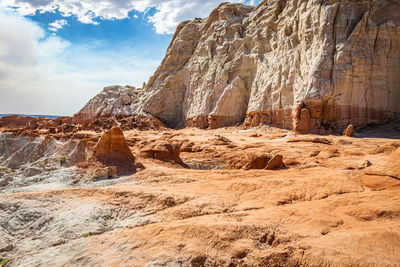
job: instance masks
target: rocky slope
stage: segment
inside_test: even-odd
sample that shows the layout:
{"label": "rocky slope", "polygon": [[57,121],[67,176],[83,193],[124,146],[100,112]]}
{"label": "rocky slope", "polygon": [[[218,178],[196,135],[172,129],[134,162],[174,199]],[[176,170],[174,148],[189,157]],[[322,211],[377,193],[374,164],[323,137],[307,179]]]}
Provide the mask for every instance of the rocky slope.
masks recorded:
{"label": "rocky slope", "polygon": [[[400,115],[400,20],[400,0],[327,1],[315,0],[265,0],[255,8],[238,4],[222,4],[212,12],[208,18],[184,22],[179,25],[162,63],[148,83],[137,103],[130,102],[116,107],[102,98],[92,102],[80,113],[125,114],[151,114],[173,127],[194,126],[202,128],[212,128],[236,124],[245,121],[247,125],[270,124],[301,131],[325,129],[343,129],[350,123],[356,126],[372,123],[381,123],[391,119],[398,119]],[[118,101],[128,100],[125,94]]]}
{"label": "rocky slope", "polygon": [[[7,266],[396,266],[400,260],[400,180],[399,163],[400,143],[396,139],[368,138],[373,132],[356,133],[356,138],[332,136],[298,135],[286,130],[267,127],[259,127],[246,130],[234,128],[203,131],[196,129],[153,131],[124,131],[126,142],[122,140],[121,132],[115,130],[105,134],[85,131],[86,139],[60,140],[44,136],[36,138],[0,133],[0,259],[8,259]],[[139,160],[146,168],[125,176],[84,178],[81,174],[86,171],[79,162],[89,159],[97,153]],[[282,155],[285,167],[267,171],[266,164],[272,155]],[[167,155],[166,144],[180,144],[181,150],[173,152],[180,162]]]}

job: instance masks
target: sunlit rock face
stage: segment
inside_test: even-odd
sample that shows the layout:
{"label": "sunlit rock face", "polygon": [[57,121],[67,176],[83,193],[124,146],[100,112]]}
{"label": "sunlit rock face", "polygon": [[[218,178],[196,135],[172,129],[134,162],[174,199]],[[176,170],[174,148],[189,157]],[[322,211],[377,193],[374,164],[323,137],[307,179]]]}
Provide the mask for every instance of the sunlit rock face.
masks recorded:
{"label": "sunlit rock face", "polygon": [[115,85],[106,87],[97,95],[88,102],[75,116],[78,120],[90,120],[96,118],[102,117],[119,116],[132,116],[132,110],[131,106],[135,105],[138,101],[138,95],[140,92],[140,88],[138,89],[132,86],[123,86]]}
{"label": "sunlit rock face", "polygon": [[100,162],[106,166],[112,166],[116,167],[116,171],[118,175],[129,174],[133,173],[135,170],[134,163],[135,165],[135,158],[132,153],[121,129],[121,128],[115,126],[108,131],[104,133],[96,145],[93,149],[93,156],[91,160],[95,160]]}
{"label": "sunlit rock face", "polygon": [[139,103],[131,106],[133,113],[144,112],[159,118],[172,127],[194,126],[204,128],[213,128],[234,125],[244,121],[247,125],[272,124],[301,131],[309,131],[324,128],[343,129],[350,123],[356,126],[374,122],[380,123],[400,117],[400,5],[400,1],[378,0],[343,1],[299,0],[295,1],[265,0],[255,8],[239,4],[222,4],[212,12],[208,18],[184,22],[179,25],[163,61],[145,88]]}

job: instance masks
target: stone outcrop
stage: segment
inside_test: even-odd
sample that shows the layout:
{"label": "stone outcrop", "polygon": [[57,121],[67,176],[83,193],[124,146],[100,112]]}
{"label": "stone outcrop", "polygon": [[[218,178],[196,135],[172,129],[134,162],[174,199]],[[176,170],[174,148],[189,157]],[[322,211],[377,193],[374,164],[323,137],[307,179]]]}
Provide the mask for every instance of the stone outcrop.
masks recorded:
{"label": "stone outcrop", "polygon": [[146,146],[140,149],[140,156],[144,158],[156,159],[167,162],[176,163],[184,167],[187,167],[180,157],[182,143],[176,142],[159,141],[154,143],[146,145]]}
{"label": "stone outcrop", "polygon": [[382,160],[377,164],[372,166],[373,167],[366,168],[365,174],[370,175],[386,176],[391,177],[400,180],[400,148],[397,148],[396,150],[388,155]]}
{"label": "stone outcrop", "polygon": [[[273,124],[281,127],[303,131],[318,130],[322,128],[343,130],[349,124],[356,126],[372,123],[381,123],[391,119],[399,119],[400,113],[400,0],[325,1],[315,0],[265,0],[255,8],[247,5],[224,3],[214,10],[208,18],[184,22],[179,25],[162,63],[145,87],[138,104],[131,105],[132,112],[151,114],[173,127],[195,126],[202,128],[212,128],[235,125],[244,121],[246,125]],[[109,113],[115,112],[114,105],[108,105]]]}
{"label": "stone outcrop", "polygon": [[235,157],[229,161],[225,168],[228,169],[243,169],[247,170],[254,169],[261,169],[272,170],[282,168],[284,167],[283,159],[282,155],[278,155],[262,154],[257,154],[251,153],[253,154],[247,154],[242,157]]}
{"label": "stone outcrop", "polygon": [[123,86],[115,85],[106,87],[97,95],[88,102],[74,117],[77,119],[82,121],[95,118],[117,116],[132,116],[132,110],[131,105],[134,106],[138,101],[138,96],[140,93],[140,88],[136,88],[132,86]]}
{"label": "stone outcrop", "polygon": [[354,126],[352,125],[350,125],[344,130],[343,135],[344,136],[350,137],[354,136]]}
{"label": "stone outcrop", "polygon": [[93,150],[93,156],[90,161],[97,161],[101,162],[104,166],[115,166],[117,169],[117,174],[120,175],[127,174],[131,173],[135,171],[135,158],[132,153],[126,141],[122,130],[118,127],[113,127],[112,129],[104,133],[96,145]]}

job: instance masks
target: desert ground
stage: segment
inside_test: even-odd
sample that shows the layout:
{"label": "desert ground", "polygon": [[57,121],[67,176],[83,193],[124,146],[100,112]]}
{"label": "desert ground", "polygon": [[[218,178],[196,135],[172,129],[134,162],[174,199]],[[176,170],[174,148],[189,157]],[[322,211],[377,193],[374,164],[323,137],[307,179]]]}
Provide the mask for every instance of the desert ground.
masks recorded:
{"label": "desert ground", "polygon": [[[386,128],[367,129],[356,133],[354,137],[334,135],[305,135],[268,126],[262,126],[245,129],[234,127],[211,130],[194,129],[147,131],[130,130],[123,132],[136,161],[144,165],[136,173],[108,179],[81,175],[86,171],[78,166],[65,166],[56,161],[68,140],[54,138],[54,145],[43,145],[45,137],[26,137],[2,132],[0,149],[3,154],[2,164],[19,161],[21,165],[16,169],[4,168],[0,177],[0,257],[8,261],[6,266],[396,266],[400,261],[400,144],[397,133]],[[161,144],[180,143],[180,149],[177,153],[182,162],[141,157],[142,151]],[[36,161],[17,155],[28,144],[36,152],[35,144],[42,147]],[[265,167],[264,159],[270,160],[273,155],[281,155],[284,163],[273,170],[257,169]],[[86,131],[78,134],[94,141],[100,139],[101,133]]]}

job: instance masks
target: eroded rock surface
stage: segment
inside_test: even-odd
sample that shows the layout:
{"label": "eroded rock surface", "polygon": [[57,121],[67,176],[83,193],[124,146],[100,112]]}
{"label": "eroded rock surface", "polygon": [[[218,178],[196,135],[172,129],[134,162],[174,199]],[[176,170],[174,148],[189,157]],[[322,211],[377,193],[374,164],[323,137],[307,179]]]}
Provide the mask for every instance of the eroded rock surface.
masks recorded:
{"label": "eroded rock surface", "polygon": [[[108,141],[94,149],[94,140],[101,139],[101,133],[85,132],[90,138],[79,140],[57,140],[44,136],[36,138],[4,134],[0,134],[0,186],[0,258],[9,259],[8,266],[110,266],[114,265],[133,266],[332,266],[396,266],[400,259],[400,217],[399,142],[393,139],[375,138],[348,138],[330,135],[325,136],[303,135],[272,127],[259,127],[246,130],[231,128],[212,130],[190,129],[161,131],[125,131],[124,136],[131,153],[145,166],[143,170],[127,176],[73,182],[80,174],[75,167],[69,167],[73,152],[82,146],[89,155],[95,150],[101,156],[117,150],[126,156],[126,146],[122,140]],[[186,149],[178,155],[191,169],[183,168],[177,164],[141,156],[144,147],[162,142],[186,144]],[[252,163],[246,159],[255,159],[267,154],[256,169],[241,166],[237,168],[224,168],[228,162],[237,159],[239,163]],[[99,178],[113,176],[114,168],[106,167],[97,171]],[[264,168],[270,163],[278,167],[273,172]],[[10,159],[19,166],[4,166]],[[117,143],[121,149],[111,149],[110,143]],[[31,150],[32,160],[23,156]],[[280,168],[282,158],[286,168]]]}
{"label": "eroded rock surface", "polygon": [[84,120],[102,117],[111,117],[116,115],[123,116],[128,116],[132,115],[131,106],[135,104],[138,100],[138,95],[140,92],[140,88],[136,89],[135,87],[129,86],[121,86],[115,85],[106,87],[97,95],[88,102],[75,116],[76,117],[81,120]]}
{"label": "eroded rock surface", "polygon": [[350,123],[356,126],[372,123],[380,123],[400,117],[400,75],[400,2],[386,0],[338,1],[302,0],[298,1],[268,0],[259,4],[256,8],[238,4],[222,4],[212,12],[208,18],[184,22],[179,25],[162,63],[146,86],[137,109],[161,119],[171,127],[192,126],[203,128],[215,128],[244,122],[248,125],[270,124],[306,132],[323,128],[343,130]]}
{"label": "eroded rock surface", "polygon": [[113,127],[108,131],[104,133],[96,145],[93,149],[93,156],[91,160],[100,162],[106,166],[115,166],[117,170],[118,175],[128,174],[135,171],[135,158],[132,153],[125,139],[123,131],[118,127]]}
{"label": "eroded rock surface", "polygon": [[146,158],[156,159],[159,160],[176,163],[183,166],[183,167],[187,167],[186,166],[180,157],[182,143],[177,142],[157,141],[155,142],[147,145],[140,149],[140,153],[141,157]]}

